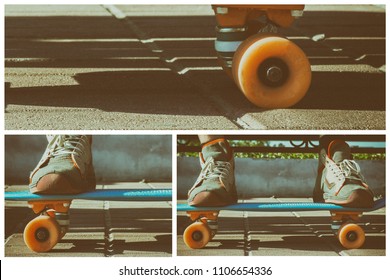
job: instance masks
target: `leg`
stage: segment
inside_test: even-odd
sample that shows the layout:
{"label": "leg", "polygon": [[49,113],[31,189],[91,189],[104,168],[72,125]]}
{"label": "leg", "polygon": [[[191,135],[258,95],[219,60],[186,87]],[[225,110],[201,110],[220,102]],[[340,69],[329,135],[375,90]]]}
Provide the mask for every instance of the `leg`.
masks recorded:
{"label": "leg", "polygon": [[217,139],[224,139],[224,136],[220,135],[198,135],[199,140],[202,145]]}
{"label": "leg", "polygon": [[237,194],[235,185],[234,170],[234,161],[231,149],[226,139],[220,136],[214,135],[200,135],[199,138],[202,145],[202,151],[200,154],[200,162],[202,169],[200,174],[194,185],[190,190],[188,194],[188,204],[196,206],[218,206],[231,204],[237,202]]}
{"label": "leg", "polygon": [[320,146],[318,172],[315,186],[313,194],[313,198],[315,202],[321,202],[332,203],[346,206],[368,208],[372,206],[373,202],[373,195],[361,173],[359,165],[353,161],[349,145],[344,140],[342,136],[322,136],[320,139]]}
{"label": "leg", "polygon": [[47,135],[48,145],[39,163],[31,173],[30,178],[30,183],[29,188],[32,193],[58,194],[60,193],[64,194],[79,193],[94,189],[96,185],[95,180],[95,176],[92,163],[91,145],[92,137],[84,135]]}

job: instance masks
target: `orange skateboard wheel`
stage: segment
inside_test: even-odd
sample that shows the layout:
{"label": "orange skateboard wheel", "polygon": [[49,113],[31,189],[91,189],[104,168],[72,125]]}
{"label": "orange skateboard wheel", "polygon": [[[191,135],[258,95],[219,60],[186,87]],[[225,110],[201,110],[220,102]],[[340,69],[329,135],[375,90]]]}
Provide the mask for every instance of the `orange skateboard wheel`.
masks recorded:
{"label": "orange skateboard wheel", "polygon": [[347,249],[355,249],[359,248],[364,244],[365,240],[365,234],[362,228],[359,226],[355,224],[351,223],[347,223],[342,225],[338,231],[337,237],[342,246],[346,248]]}
{"label": "orange skateboard wheel", "polygon": [[60,228],[58,224],[55,219],[49,216],[42,215],[37,217],[29,222],[25,228],[24,233],[24,239],[25,243],[32,251],[39,252],[45,252],[49,251],[56,245],[60,238]]}
{"label": "orange skateboard wheel", "polygon": [[309,61],[303,51],[295,44],[287,39],[278,36],[273,34],[257,34],[250,37],[241,44],[235,53],[233,60],[232,71],[235,82],[247,99],[257,106],[264,108],[286,108],[292,106],[301,100],[305,95],[311,83],[311,69]]}
{"label": "orange skateboard wheel", "polygon": [[185,243],[189,248],[196,249],[204,248],[211,239],[211,233],[206,223],[200,222],[196,222],[188,226],[184,232],[183,237]]}

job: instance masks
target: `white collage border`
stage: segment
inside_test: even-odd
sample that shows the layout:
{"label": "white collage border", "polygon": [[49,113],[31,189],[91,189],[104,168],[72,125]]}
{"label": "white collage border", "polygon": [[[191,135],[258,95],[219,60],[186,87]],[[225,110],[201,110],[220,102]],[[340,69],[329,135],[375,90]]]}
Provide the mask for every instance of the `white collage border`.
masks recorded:
{"label": "white collage border", "polygon": [[[25,277],[47,279],[54,277],[58,279],[80,279],[91,276],[95,279],[123,279],[131,276],[119,276],[118,272],[123,266],[132,267],[153,267],[160,266],[168,268],[176,265],[182,269],[187,268],[197,268],[201,267],[210,269],[214,266],[273,266],[274,274],[270,276],[259,276],[270,279],[323,279],[349,277],[357,279],[365,279],[390,276],[389,252],[386,248],[386,257],[349,257],[345,258],[333,257],[293,257],[289,256],[249,257],[176,257],[176,203],[173,199],[172,216],[172,226],[173,256],[169,258],[133,258],[129,257],[123,258],[32,258],[4,257],[4,241],[0,244],[1,268],[1,275],[5,279],[21,279]],[[283,130],[255,131],[176,130],[108,131],[95,130],[91,131],[60,130],[55,133],[66,134],[84,133],[100,135],[172,135],[172,174],[173,198],[176,198],[176,172],[177,168],[176,149],[176,136],[182,134],[322,134],[357,134],[362,135],[373,134],[380,135],[385,134],[387,140],[390,132],[386,129],[374,131],[327,131],[317,130],[287,131]],[[4,61],[4,4],[97,4],[97,1],[74,0],[66,1],[33,1],[5,0],[0,8],[0,15],[3,19],[0,23],[2,46],[1,59]],[[126,1],[121,0],[115,1],[101,1],[105,4],[208,4],[223,3],[238,4],[239,1],[157,1],[144,0]],[[53,133],[53,131],[17,130],[4,130],[4,87],[2,87],[2,116],[0,120],[2,131],[2,137],[0,137],[0,147],[4,150],[4,135],[28,135]],[[384,5],[386,1],[327,1],[307,0],[302,4],[373,4]],[[0,222],[3,227],[0,233],[0,237],[4,240],[4,195],[1,191],[1,213]],[[196,279],[221,279],[227,277],[231,279],[256,279],[260,277],[204,276]],[[195,279],[194,277],[161,277],[139,276],[131,279]],[[265,4],[271,1],[245,1],[245,4]],[[296,1],[276,1],[272,4],[295,4]],[[1,162],[3,166],[0,178],[4,183],[4,151]],[[389,23],[386,19],[386,38],[389,31]],[[0,81],[4,84],[4,66]],[[389,223],[387,214],[386,215],[386,231]],[[390,166],[387,157],[385,166]],[[386,109],[390,107],[386,100]],[[386,176],[386,186],[388,183],[388,176]],[[386,124],[389,118],[386,114]],[[388,91],[386,86],[386,96]]]}

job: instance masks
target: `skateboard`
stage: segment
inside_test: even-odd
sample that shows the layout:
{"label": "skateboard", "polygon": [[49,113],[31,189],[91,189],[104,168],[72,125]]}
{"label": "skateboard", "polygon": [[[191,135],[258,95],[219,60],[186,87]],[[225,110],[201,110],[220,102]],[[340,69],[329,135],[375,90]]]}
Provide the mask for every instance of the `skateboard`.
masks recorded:
{"label": "skateboard", "polygon": [[220,211],[242,211],[265,212],[282,212],[305,211],[330,211],[331,215],[331,227],[342,246],[348,249],[353,249],[360,248],[363,244],[365,240],[365,235],[364,231],[357,223],[364,212],[370,212],[385,207],[385,197],[375,201],[373,208],[357,208],[345,207],[333,204],[321,203],[244,203],[240,203],[222,207],[195,207],[184,204],[177,205],[177,211],[185,211],[193,223],[186,228],[183,235],[184,242],[189,248],[198,249],[205,247],[210,240],[214,237],[218,229],[218,216]]}
{"label": "skateboard", "polygon": [[305,5],[212,5],[216,18],[217,23],[216,32],[215,51],[217,51],[219,63],[222,67],[235,82],[238,87],[250,102],[261,108],[284,108],[292,106],[301,100],[305,95],[311,83],[311,69],[309,61],[305,54],[297,45],[278,34],[278,27],[289,27],[297,16],[301,16]]}
{"label": "skateboard", "polygon": [[40,214],[28,223],[25,227],[23,235],[25,244],[33,251],[38,252],[46,252],[51,250],[61,239],[67,232],[69,225],[69,210],[72,200],[77,199],[88,200],[111,201],[172,201],[172,191],[167,189],[103,189],[79,194],[65,195],[42,195],[32,194],[28,191],[9,192],[5,192],[5,200],[14,201],[26,201],[35,214]]}

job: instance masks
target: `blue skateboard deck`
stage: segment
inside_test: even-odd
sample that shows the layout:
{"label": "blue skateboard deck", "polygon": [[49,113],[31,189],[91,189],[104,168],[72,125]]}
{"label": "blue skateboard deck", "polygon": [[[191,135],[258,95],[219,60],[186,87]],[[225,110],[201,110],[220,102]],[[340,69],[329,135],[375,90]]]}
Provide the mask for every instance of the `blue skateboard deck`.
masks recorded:
{"label": "blue skateboard deck", "polygon": [[265,212],[274,212],[297,211],[324,211],[347,212],[368,212],[372,211],[377,210],[385,206],[385,197],[375,201],[373,208],[360,208],[344,207],[339,205],[324,203],[314,203],[298,202],[294,203],[290,202],[262,203],[239,203],[226,206],[222,207],[198,207],[190,206],[187,204],[177,204],[177,211],[197,212],[204,211],[220,211],[224,210],[233,211],[242,211]]}
{"label": "blue skateboard deck", "polygon": [[122,201],[172,201],[172,191],[168,189],[105,189],[103,190],[97,190],[78,194],[64,195],[44,195],[32,194],[28,191],[9,192],[5,192],[5,200],[16,201],[43,201],[66,200],[80,199],[85,200],[99,200]]}

